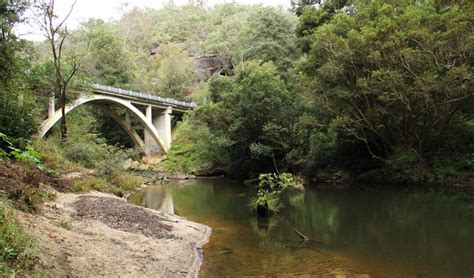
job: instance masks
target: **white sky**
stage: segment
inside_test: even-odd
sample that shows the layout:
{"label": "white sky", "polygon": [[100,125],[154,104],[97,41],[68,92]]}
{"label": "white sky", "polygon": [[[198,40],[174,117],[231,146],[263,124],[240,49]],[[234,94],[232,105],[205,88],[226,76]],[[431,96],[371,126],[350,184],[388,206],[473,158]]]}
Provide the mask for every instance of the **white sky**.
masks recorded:
{"label": "white sky", "polygon": [[[146,7],[158,9],[162,7],[164,2],[168,4],[169,0],[77,0],[76,5],[72,13],[67,22],[68,28],[72,29],[76,28],[81,21],[85,21],[89,18],[100,18],[106,21],[119,18],[124,7],[127,10],[136,7]],[[265,5],[289,7],[290,5],[290,0],[206,0],[208,7],[220,3],[226,3],[235,2],[243,4],[261,4]],[[43,38],[37,27],[25,24],[22,24],[16,29],[16,33],[23,38],[31,40],[42,40]],[[55,9],[60,18],[63,18],[68,12],[74,0],[55,0]],[[175,4],[179,5],[187,3],[190,0],[172,0]]]}

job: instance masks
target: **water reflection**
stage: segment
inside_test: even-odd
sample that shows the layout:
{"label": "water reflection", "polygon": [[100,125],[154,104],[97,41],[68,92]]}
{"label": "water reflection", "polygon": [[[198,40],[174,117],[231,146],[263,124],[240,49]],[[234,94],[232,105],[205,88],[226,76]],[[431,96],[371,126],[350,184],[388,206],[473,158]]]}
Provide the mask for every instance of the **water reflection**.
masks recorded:
{"label": "water reflection", "polygon": [[[292,194],[287,196],[286,205],[279,217],[265,220],[257,219],[248,209],[248,199],[255,193],[254,189],[239,183],[222,180],[191,180],[188,185],[170,185],[151,187],[145,191],[132,197],[132,202],[151,208],[182,215],[191,220],[204,223],[214,228],[211,240],[204,248],[205,260],[200,274],[219,276],[305,274],[331,277],[342,273],[348,277],[366,274],[381,277],[472,277],[474,273],[474,207],[472,199],[463,199],[456,195],[437,192],[404,192],[389,190],[371,192],[362,190],[334,190],[308,189],[305,194]],[[293,229],[299,230],[312,240],[303,244]]]}

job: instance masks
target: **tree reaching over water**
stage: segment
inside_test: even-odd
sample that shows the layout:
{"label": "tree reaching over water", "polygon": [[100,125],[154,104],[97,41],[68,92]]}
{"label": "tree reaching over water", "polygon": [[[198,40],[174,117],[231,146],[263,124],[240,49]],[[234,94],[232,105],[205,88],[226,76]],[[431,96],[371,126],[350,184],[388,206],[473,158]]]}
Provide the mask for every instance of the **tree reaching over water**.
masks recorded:
{"label": "tree reaching over water", "polygon": [[448,142],[457,142],[448,138],[458,133],[454,131],[463,126],[472,109],[473,85],[472,34],[474,9],[453,4],[440,9],[428,2],[416,3],[391,4],[383,1],[361,1],[356,6],[357,13],[350,15],[342,12],[338,13],[327,23],[319,27],[314,33],[305,72],[312,78],[315,99],[331,114],[341,119],[345,130],[366,144],[372,155],[383,159],[401,149],[413,154],[418,161],[425,153],[451,147]]}

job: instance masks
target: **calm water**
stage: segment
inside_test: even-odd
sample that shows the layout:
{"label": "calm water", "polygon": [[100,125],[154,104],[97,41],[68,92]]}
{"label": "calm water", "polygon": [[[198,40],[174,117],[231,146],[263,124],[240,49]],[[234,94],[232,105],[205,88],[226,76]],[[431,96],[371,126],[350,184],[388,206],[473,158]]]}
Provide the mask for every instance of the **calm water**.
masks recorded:
{"label": "calm water", "polygon": [[[278,218],[273,218],[266,221],[257,219],[246,206],[254,192],[253,188],[241,183],[215,179],[207,180],[197,180],[152,187],[131,197],[130,201],[143,206],[183,216],[190,220],[206,224],[213,229],[210,241],[204,248],[204,260],[200,273],[201,277],[244,276],[266,275],[273,276],[296,275],[326,277],[368,277],[425,277],[474,277],[474,200],[446,193],[421,191],[411,192],[385,189],[381,190],[343,189],[345,190],[308,188],[304,194],[294,194],[287,196],[286,205]],[[312,239],[304,244],[294,232],[294,228]]]}

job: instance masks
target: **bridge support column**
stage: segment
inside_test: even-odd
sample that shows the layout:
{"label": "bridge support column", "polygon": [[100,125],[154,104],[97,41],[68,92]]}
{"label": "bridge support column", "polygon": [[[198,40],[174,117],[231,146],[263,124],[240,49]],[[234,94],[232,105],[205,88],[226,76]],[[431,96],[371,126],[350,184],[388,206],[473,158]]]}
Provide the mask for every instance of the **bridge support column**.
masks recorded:
{"label": "bridge support column", "polygon": [[160,114],[153,118],[153,125],[157,128],[158,132],[162,137],[165,145],[166,151],[170,149],[172,141],[172,124],[171,117],[172,109],[173,108],[169,107]]}
{"label": "bridge support column", "polygon": [[[144,140],[145,146],[147,150],[150,155],[156,155],[160,153],[160,149],[158,144],[155,141],[150,133],[145,129],[144,132]],[[153,123],[153,115],[152,106],[148,105],[146,108],[145,114],[147,122],[151,124]]]}
{"label": "bridge support column", "polygon": [[49,98],[48,101],[48,119],[52,119],[53,118],[56,111],[55,110],[55,98],[54,93],[52,93]]}
{"label": "bridge support column", "polygon": [[[152,106],[147,106],[145,114],[147,121],[153,125],[157,130],[163,140],[165,151],[160,151],[159,143],[155,141],[149,132],[145,130],[145,145],[146,147],[152,155],[167,152],[171,146],[172,139],[171,126],[171,118],[172,108],[170,107],[158,114],[157,111],[153,111]],[[154,112],[156,113],[154,116]]]}

